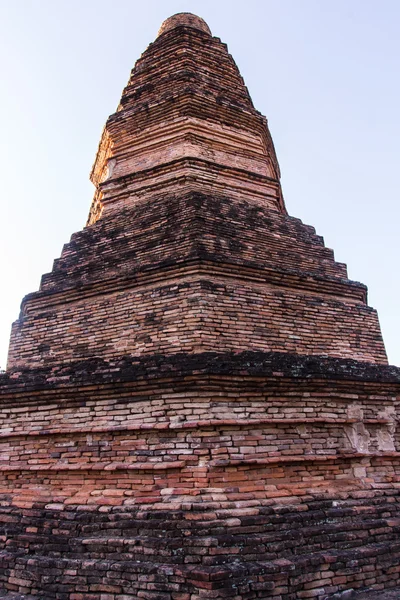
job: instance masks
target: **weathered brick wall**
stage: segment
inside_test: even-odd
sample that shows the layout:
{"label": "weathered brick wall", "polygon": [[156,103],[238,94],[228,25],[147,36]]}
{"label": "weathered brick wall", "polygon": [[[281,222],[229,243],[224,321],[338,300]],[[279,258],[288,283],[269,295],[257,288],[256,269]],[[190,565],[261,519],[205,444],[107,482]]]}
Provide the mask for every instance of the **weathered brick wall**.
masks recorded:
{"label": "weathered brick wall", "polygon": [[135,356],[154,353],[198,352],[206,350],[229,351],[255,350],[296,352],[302,354],[355,358],[372,362],[384,363],[386,359],[376,312],[365,305],[344,303],[267,285],[243,285],[239,280],[231,279],[227,285],[224,280],[200,278],[193,276],[174,278],[169,285],[145,286],[51,306],[48,299],[41,311],[22,317],[13,325],[8,366],[29,365],[33,366],[94,356],[108,358],[125,353]]}
{"label": "weathered brick wall", "polygon": [[61,257],[55,261],[52,272],[42,276],[41,292],[58,292],[69,288],[113,280],[122,277],[138,277],[144,273],[155,272],[161,275],[164,268],[201,260],[224,266],[246,267],[264,278],[276,271],[281,285],[285,285],[284,279],[297,276],[303,279],[299,285],[303,290],[312,281],[327,293],[365,301],[366,286],[347,280],[346,265],[334,261],[333,251],[324,246],[323,238],[315,234],[315,229],[302,223],[299,219],[268,210],[249,202],[238,201],[233,203],[230,197],[190,192],[179,195],[157,195],[149,202],[142,201],[112,217],[104,217],[95,224],[73,235],[70,242],[64,246]]}
{"label": "weathered brick wall", "polygon": [[[10,589],[39,593],[41,598],[67,598],[71,600],[127,600],[139,598],[150,600],[193,600],[217,598],[273,598],[277,600],[293,600],[297,598],[326,598],[343,589],[373,586],[378,590],[398,582],[400,548],[398,540],[399,522],[399,497],[397,492],[371,494],[360,492],[350,494],[338,501],[320,498],[288,506],[242,507],[238,509],[217,509],[210,503],[198,507],[196,512],[176,510],[150,511],[145,509],[104,507],[102,511],[84,506],[37,506],[30,510],[0,506],[0,520],[14,535],[13,543],[3,546],[0,556],[2,567],[0,579]],[[372,544],[365,548],[366,536]]]}
{"label": "weathered brick wall", "polygon": [[152,600],[199,600],[203,598],[272,598],[283,600],[326,597],[352,587],[386,587],[398,582],[400,496],[394,485],[400,476],[400,455],[396,414],[400,397],[400,376],[397,369],[348,361],[303,358],[286,354],[245,353],[237,356],[212,353],[198,356],[150,357],[135,361],[125,358],[110,363],[100,360],[22,372],[12,370],[0,377],[2,400],[0,418],[0,581],[9,589],[37,594],[41,597],[74,600],[145,598]]}
{"label": "weathered brick wall", "polygon": [[366,288],[347,279],[345,266],[334,262],[332,251],[324,247],[322,239],[296,219],[243,202],[233,206],[228,199],[192,193],[169,199],[158,197],[150,206],[143,204],[123,213],[118,219],[104,217],[95,225],[74,236],[54,265],[53,272],[43,277],[41,291],[25,298],[21,318],[13,325],[8,366],[27,365],[35,366],[93,356],[112,357],[124,352],[128,354],[242,350],[282,351],[347,358],[383,363],[387,360],[376,312],[366,305]]}
{"label": "weathered brick wall", "polygon": [[[393,383],[376,381],[383,371],[368,371],[371,381],[354,380],[350,362],[345,380],[307,378],[297,375],[295,381],[282,375],[306,368],[294,356],[288,368],[284,355],[275,355],[270,365],[262,355],[244,354],[234,369],[235,375],[223,376],[223,370],[211,376],[206,358],[195,361],[182,355],[170,360],[170,367],[176,376],[162,380],[153,362],[144,360],[141,367],[131,367],[125,384],[122,366],[100,363],[100,380],[96,371],[83,372],[86,382],[71,387],[71,374],[84,367],[71,366],[69,371],[45,375],[45,388],[37,381],[31,392],[27,374],[3,375],[0,450],[0,470],[6,477],[2,487],[3,493],[13,493],[25,507],[41,494],[50,502],[54,492],[67,503],[119,504],[141,502],[200,501],[209,500],[238,501],[242,499],[263,500],[305,495],[316,491],[338,491],[391,482],[399,476],[399,442],[396,415],[398,408],[398,374],[388,371],[387,376]],[[249,379],[248,364],[262,361],[257,377]],[[223,363],[234,364],[233,357],[215,354],[216,369]],[[111,374],[115,380],[119,373],[123,380],[108,384],[101,379]],[[331,361],[333,377],[337,377],[339,368]],[[141,377],[132,381],[132,372]],[[279,377],[277,367],[284,371]],[[273,370],[267,377],[265,369]],[[164,357],[164,369],[169,360]]]}

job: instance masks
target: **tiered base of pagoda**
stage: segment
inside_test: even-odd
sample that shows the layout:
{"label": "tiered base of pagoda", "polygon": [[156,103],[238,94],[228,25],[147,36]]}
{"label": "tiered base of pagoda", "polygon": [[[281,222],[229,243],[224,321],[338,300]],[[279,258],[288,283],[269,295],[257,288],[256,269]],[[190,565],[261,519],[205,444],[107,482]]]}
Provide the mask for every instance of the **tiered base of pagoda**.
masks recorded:
{"label": "tiered base of pagoda", "polygon": [[399,583],[400,559],[400,497],[396,491],[374,493],[360,492],[337,495],[337,499],[307,496],[291,503],[273,505],[248,501],[234,503],[208,502],[165,509],[150,507],[79,505],[36,507],[29,509],[2,507],[0,513],[4,528],[2,540],[0,584],[9,589],[36,595],[40,598],[55,598],[69,600],[123,600],[142,598],[149,600],[193,600],[203,598],[230,598],[234,599],[269,598],[285,600],[301,598],[350,598],[342,591],[368,588],[387,589]]}
{"label": "tiered base of pagoda", "polygon": [[387,589],[400,583],[400,451],[396,417],[400,387],[400,370],[350,361],[247,352],[239,355],[211,353],[140,359],[124,358],[110,362],[92,360],[49,370],[11,371],[0,377],[2,431],[0,441],[0,587],[45,598],[64,600],[177,600],[270,598],[288,600],[300,598],[339,598],[352,589]]}

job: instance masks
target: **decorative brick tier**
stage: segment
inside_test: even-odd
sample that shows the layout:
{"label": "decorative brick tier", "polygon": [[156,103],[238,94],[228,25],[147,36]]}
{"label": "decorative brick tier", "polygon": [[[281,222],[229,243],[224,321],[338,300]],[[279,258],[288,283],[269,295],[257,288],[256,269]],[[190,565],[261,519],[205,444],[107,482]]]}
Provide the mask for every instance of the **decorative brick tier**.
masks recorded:
{"label": "decorative brick tier", "polygon": [[106,213],[117,211],[142,199],[150,200],[159,192],[171,194],[188,189],[220,195],[226,195],[237,200],[249,199],[253,203],[286,212],[279,181],[280,173],[273,144],[265,117],[255,110],[246,87],[234,61],[218,38],[213,38],[203,23],[190,21],[185,16],[182,23],[176,20],[161,28],[161,34],[148,48],[137,62],[122,96],[117,112],[108,119],[103,134],[91,178],[97,189],[88,220],[90,224]]}
{"label": "decorative brick tier", "polygon": [[366,286],[347,280],[345,265],[335,262],[332,251],[326,248],[314,229],[287,215],[245,202],[232,203],[230,199],[191,192],[183,196],[153,198],[150,205],[143,201],[115,216],[105,216],[94,225],[73,236],[71,242],[65,246],[51,273],[43,277],[40,291],[25,298],[20,319],[13,326],[8,364],[9,368],[25,365],[33,367],[95,356],[110,358],[127,352],[132,355],[185,352],[263,350],[348,358],[380,363],[387,362],[376,311],[366,306]]}
{"label": "decorative brick tier", "polygon": [[0,586],[15,592],[55,600],[251,600],[344,599],[354,590],[387,590],[399,584],[400,537],[400,369],[388,366],[376,312],[367,305],[367,287],[348,279],[345,265],[338,263],[313,228],[286,214],[279,178],[279,168],[265,118],[256,111],[232,58],[201,18],[182,12],[163,23],[158,37],[137,62],[116,113],[108,119],[91,176],[96,188],[87,227],[73,236],[37,291],[23,300],[20,318],[13,324],[7,373],[0,374]]}

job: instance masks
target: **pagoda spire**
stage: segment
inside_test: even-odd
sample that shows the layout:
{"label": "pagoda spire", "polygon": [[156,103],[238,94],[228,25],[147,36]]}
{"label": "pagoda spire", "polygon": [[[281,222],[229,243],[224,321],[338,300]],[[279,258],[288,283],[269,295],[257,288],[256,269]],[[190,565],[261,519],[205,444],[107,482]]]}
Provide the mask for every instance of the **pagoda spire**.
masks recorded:
{"label": "pagoda spire", "polygon": [[210,29],[206,22],[200,17],[192,13],[186,12],[180,12],[182,13],[177,13],[166,19],[161,25],[157,37],[166,32],[177,27],[182,26],[191,27],[198,30],[205,32],[211,36],[212,34]]}
{"label": "pagoda spire", "polygon": [[222,193],[232,198],[246,199],[271,209],[286,213],[280,183],[279,167],[266,119],[254,107],[247,89],[237,67],[226,46],[217,38],[211,36],[210,30],[204,20],[189,13],[179,13],[164,21],[155,40],[142,55],[135,65],[116,112],[110,116],[105,126],[91,175],[96,190],[87,224],[92,224],[102,215],[151,197],[155,193],[174,193],[182,189],[212,193]]}
{"label": "pagoda spire", "polygon": [[92,176],[97,189],[88,227],[73,235],[50,272],[42,277],[40,290],[24,298],[20,318],[13,324],[7,372],[0,374],[0,587],[50,600],[241,600],[349,598],[359,588],[390,588],[399,583],[400,465],[400,369],[388,366],[376,311],[367,305],[366,286],[348,279],[345,265],[338,263],[313,228],[285,213],[275,155],[265,119],[257,113],[231,56],[202,20],[185,12],[165,21],[157,38],[137,62],[116,113],[107,120]]}
{"label": "pagoda spire", "polygon": [[238,69],[225,44],[211,34],[206,22],[192,14],[182,13],[165,20],[156,39],[136,62],[116,112],[107,119],[92,173],[96,191],[89,217],[89,226],[74,235],[55,262],[51,273],[43,275],[39,291],[24,298],[20,318],[13,324],[7,368],[36,367],[101,356],[106,361],[120,356],[261,350],[386,363],[387,359],[376,312],[367,306],[365,285],[347,280],[346,266],[337,262],[314,229],[287,215],[282,195],[279,168],[266,120],[256,111]]}

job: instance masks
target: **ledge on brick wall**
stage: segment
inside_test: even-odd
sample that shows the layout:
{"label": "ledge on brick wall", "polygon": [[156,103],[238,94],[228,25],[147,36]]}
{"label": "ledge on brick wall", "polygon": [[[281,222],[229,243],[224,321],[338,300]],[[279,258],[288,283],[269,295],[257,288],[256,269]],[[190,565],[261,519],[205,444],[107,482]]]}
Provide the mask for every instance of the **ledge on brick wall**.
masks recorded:
{"label": "ledge on brick wall", "polygon": [[118,425],[87,426],[49,427],[43,430],[15,431],[9,431],[0,432],[0,439],[24,437],[44,437],[62,435],[75,435],[91,433],[128,432],[146,432],[188,430],[219,427],[238,428],[268,425],[285,425],[289,426],[306,424],[326,426],[332,426],[360,423],[375,425],[386,425],[394,423],[391,419],[379,418],[375,419],[337,418],[316,418],[312,417],[296,418],[285,418],[221,419],[193,420],[179,422],[164,421],[155,423],[139,423],[135,422]]}
{"label": "ledge on brick wall", "polygon": [[348,453],[318,454],[297,455],[275,456],[260,458],[254,458],[222,459],[210,460],[209,465],[213,467],[228,466],[243,466],[241,465],[256,466],[278,463],[289,463],[312,462],[325,462],[343,460],[349,460],[363,458],[400,458],[400,452],[390,451],[392,452],[374,452],[362,453],[358,452]]}
{"label": "ledge on brick wall", "polygon": [[58,366],[33,369],[12,369],[0,375],[0,390],[3,394],[21,391],[49,389],[63,387],[107,384],[112,383],[187,377],[193,375],[249,377],[266,378],[281,378],[339,380],[400,384],[400,367],[379,365],[347,359],[330,358],[275,352],[246,351],[239,353],[229,352],[225,353],[209,352],[195,354],[179,353],[171,355],[155,355],[142,357],[124,356],[107,361],[97,358],[72,362]]}
{"label": "ledge on brick wall", "polygon": [[[19,464],[0,464],[0,472],[28,472],[67,471],[159,471],[199,467],[197,455],[186,460],[150,462],[102,462],[60,463],[30,464],[23,462]],[[387,460],[400,458],[400,452],[390,451],[388,452],[370,452],[362,453],[358,452],[348,453],[288,455],[280,455],[258,458],[217,459],[211,460],[203,466],[206,468],[231,467],[243,466],[254,467],[265,465],[300,463],[333,462],[358,459],[362,458]]]}
{"label": "ledge on brick wall", "polygon": [[141,471],[152,471],[178,469],[186,467],[190,461],[177,461],[167,462],[160,461],[152,463],[151,462],[143,463],[134,462],[130,463],[114,462],[96,462],[92,463],[88,462],[79,463],[59,463],[51,464],[33,465],[25,463],[18,465],[0,465],[0,472],[27,471],[31,472],[56,471],[124,471],[128,470]]}

